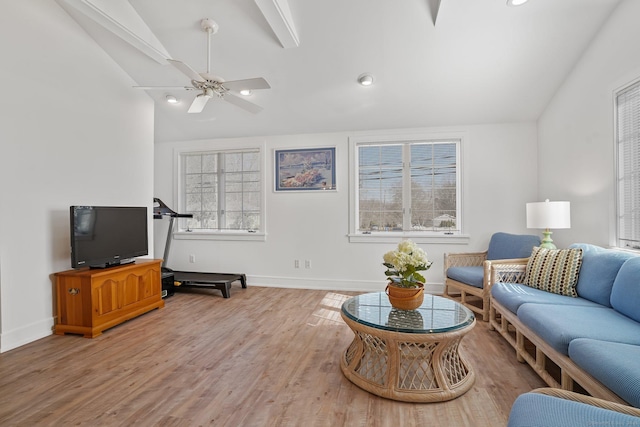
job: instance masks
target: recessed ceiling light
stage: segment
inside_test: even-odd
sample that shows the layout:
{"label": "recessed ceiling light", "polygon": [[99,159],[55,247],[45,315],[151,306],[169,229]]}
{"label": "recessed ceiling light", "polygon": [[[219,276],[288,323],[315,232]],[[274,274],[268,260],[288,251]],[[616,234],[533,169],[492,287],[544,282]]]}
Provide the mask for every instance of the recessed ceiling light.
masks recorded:
{"label": "recessed ceiling light", "polygon": [[166,98],[166,102],[171,103],[169,104],[174,104],[178,103],[178,101],[176,97],[172,95],[167,95]]}
{"label": "recessed ceiling light", "polygon": [[507,0],[507,5],[510,6],[519,6],[524,4],[529,0]]}
{"label": "recessed ceiling light", "polygon": [[244,96],[250,96],[252,93],[252,91],[248,89],[244,89],[240,91],[240,94]]}
{"label": "recessed ceiling light", "polygon": [[362,86],[369,86],[373,84],[373,76],[367,73],[364,73],[359,76],[357,80]]}

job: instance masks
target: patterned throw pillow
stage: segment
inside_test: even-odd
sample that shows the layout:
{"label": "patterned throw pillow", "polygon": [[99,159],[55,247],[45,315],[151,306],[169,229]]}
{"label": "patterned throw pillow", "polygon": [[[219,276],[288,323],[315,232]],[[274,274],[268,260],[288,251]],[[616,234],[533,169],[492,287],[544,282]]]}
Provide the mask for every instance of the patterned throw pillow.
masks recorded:
{"label": "patterned throw pillow", "polygon": [[573,297],[577,297],[576,287],[582,262],[582,248],[577,248],[556,250],[534,247],[526,268],[525,284],[531,287],[554,293]]}

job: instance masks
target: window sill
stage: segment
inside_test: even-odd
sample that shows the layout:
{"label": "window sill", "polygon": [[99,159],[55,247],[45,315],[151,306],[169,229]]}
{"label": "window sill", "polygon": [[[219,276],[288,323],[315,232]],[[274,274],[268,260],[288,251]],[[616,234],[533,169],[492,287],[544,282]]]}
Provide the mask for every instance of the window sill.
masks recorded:
{"label": "window sill", "polygon": [[173,237],[176,240],[205,240],[228,241],[258,241],[262,242],[266,241],[266,233],[262,232],[250,233],[246,231],[213,231],[209,232],[203,231],[181,231],[177,232],[174,232]]}
{"label": "window sill", "polygon": [[350,243],[396,243],[400,240],[405,239],[410,239],[416,243],[435,244],[468,244],[470,240],[470,236],[465,234],[455,234],[451,235],[439,234],[429,234],[410,232],[391,232],[377,233],[373,232],[369,234],[360,233],[347,235]]}
{"label": "window sill", "polygon": [[629,246],[610,246],[611,249],[615,249],[616,250],[630,253],[638,255],[640,254],[640,248],[637,248]]}

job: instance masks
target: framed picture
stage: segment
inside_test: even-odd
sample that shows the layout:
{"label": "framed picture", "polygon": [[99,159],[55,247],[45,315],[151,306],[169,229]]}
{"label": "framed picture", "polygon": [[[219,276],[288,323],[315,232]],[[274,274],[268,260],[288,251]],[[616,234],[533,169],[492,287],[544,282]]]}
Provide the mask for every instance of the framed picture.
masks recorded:
{"label": "framed picture", "polygon": [[319,191],[336,190],[335,155],[335,147],[327,148],[292,149],[284,150],[275,150],[275,191]]}

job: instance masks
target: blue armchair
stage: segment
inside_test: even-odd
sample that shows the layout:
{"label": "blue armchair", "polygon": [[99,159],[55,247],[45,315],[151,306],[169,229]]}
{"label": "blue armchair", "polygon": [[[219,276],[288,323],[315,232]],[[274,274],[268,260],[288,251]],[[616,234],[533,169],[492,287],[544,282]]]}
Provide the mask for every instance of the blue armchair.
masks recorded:
{"label": "blue armchair", "polygon": [[470,253],[445,253],[444,258],[445,283],[444,296],[456,300],[481,316],[484,321],[489,321],[490,277],[492,263],[505,264],[526,264],[534,246],[540,246],[540,237],[533,235],[519,235],[499,232],[492,235],[487,251]]}

